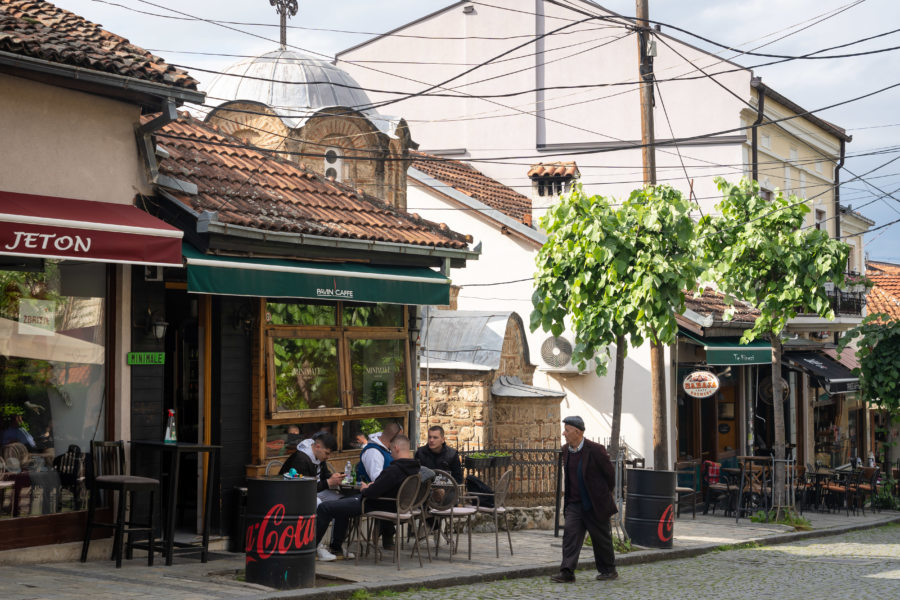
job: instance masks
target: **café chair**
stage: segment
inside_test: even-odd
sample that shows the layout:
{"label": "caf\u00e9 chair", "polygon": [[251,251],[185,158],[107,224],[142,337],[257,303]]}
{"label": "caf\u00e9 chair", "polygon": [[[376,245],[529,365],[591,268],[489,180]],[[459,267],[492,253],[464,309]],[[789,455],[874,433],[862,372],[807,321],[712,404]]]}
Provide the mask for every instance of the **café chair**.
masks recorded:
{"label": "caf\u00e9 chair", "polygon": [[874,513],[877,508],[873,499],[877,492],[877,485],[880,469],[877,467],[866,467],[861,470],[861,474],[857,486],[856,495],[864,517],[865,515],[865,503],[867,498]]}
{"label": "caf\u00e9 chair", "polygon": [[735,496],[737,492],[737,487],[733,480],[733,469],[729,470],[723,467],[721,463],[707,460],[702,463],[701,472],[701,477],[705,491],[705,498],[703,514],[708,514],[710,506],[714,516],[717,507],[724,502],[724,512],[727,517],[734,508]]}
{"label": "caf\u00e9 chair", "polygon": [[[126,558],[131,560],[133,551],[133,535],[137,533],[146,533],[148,537],[148,566],[153,566],[154,550],[153,516],[154,510],[154,500],[160,488],[159,480],[145,477],[126,475],[124,441],[97,441],[91,440],[91,460],[92,474],[90,478],[90,489],[87,519],[80,562],[86,562],[92,533],[95,527],[114,528],[114,539],[111,559],[116,559],[116,568],[121,568],[123,549],[123,537],[127,534],[125,549]],[[115,519],[112,523],[97,521],[95,515],[101,492],[108,492],[111,506],[113,493],[117,496]],[[135,492],[145,492],[149,494],[149,509],[146,523],[134,521],[133,511],[127,511],[127,504],[133,506]]]}
{"label": "caf\u00e9 chair", "polygon": [[[378,544],[380,527],[379,521],[387,521],[395,524],[395,535],[399,538],[402,524],[416,523],[416,516],[414,512],[419,495],[420,480],[419,475],[411,475],[403,481],[398,490],[396,498],[361,499],[361,516],[368,520],[365,538],[366,552],[370,548],[374,549],[376,565],[379,561],[380,553]],[[395,503],[395,511],[377,510],[366,511],[366,501],[371,502],[377,500],[387,500]],[[398,570],[400,569],[399,553],[399,539],[394,543],[393,558]],[[418,554],[420,567],[424,566],[419,548],[418,536],[414,540],[413,553]]]}
{"label": "caf\u00e9 chair", "polygon": [[[73,444],[68,447],[67,451],[54,459],[53,465],[59,476],[61,489],[70,491],[72,498],[72,510],[81,510],[86,490],[84,463],[84,456],[79,446]],[[62,504],[62,498],[59,499],[60,511]]]}
{"label": "caf\u00e9 chair", "polygon": [[[4,502],[7,489],[14,490],[15,482],[12,480],[6,480],[7,468],[4,459],[0,456],[0,512],[2,512],[2,507]],[[12,517],[13,509],[13,502],[11,498],[10,503],[10,514]]]}
{"label": "caf\u00e9 chair", "polygon": [[[452,563],[452,556],[458,547],[459,539],[459,530],[454,525],[454,519],[465,519],[465,527],[468,538],[468,559],[471,560],[472,539],[471,522],[471,516],[477,513],[477,497],[460,494],[461,485],[457,484],[450,473],[440,470],[436,470],[436,477],[427,501],[427,513],[433,520],[433,531],[435,543],[435,557],[437,557],[441,538],[445,537],[449,547],[449,559]],[[461,501],[470,498],[476,500],[476,505],[462,505]],[[446,533],[441,531],[446,523]],[[452,536],[456,533],[455,543]]]}
{"label": "caf\u00e9 chair", "polygon": [[509,525],[508,520],[508,511],[505,504],[511,482],[513,470],[509,468],[500,478],[494,489],[494,493],[474,492],[470,492],[470,495],[477,497],[478,501],[477,512],[480,514],[487,514],[493,516],[495,528],[495,545],[496,557],[499,558],[499,516],[502,515],[506,528],[509,546],[511,555],[514,555],[513,550]]}
{"label": "caf\u00e9 chair", "polygon": [[682,462],[675,462],[674,467],[676,474],[676,514],[680,518],[681,507],[684,502],[689,501],[692,509],[692,519],[696,519],[696,510],[697,498],[699,495],[699,488],[697,478],[697,463],[693,461],[684,461]]}

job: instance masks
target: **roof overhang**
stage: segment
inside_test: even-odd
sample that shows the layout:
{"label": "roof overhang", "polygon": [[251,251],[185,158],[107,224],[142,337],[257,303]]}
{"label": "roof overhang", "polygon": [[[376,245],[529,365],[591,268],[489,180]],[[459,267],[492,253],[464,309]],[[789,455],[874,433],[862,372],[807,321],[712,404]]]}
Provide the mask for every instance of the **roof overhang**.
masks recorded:
{"label": "roof overhang", "polygon": [[162,102],[166,99],[173,99],[179,104],[186,102],[203,104],[205,100],[205,93],[105,72],[33,58],[12,53],[0,51],[0,72],[56,86],[112,98],[146,107],[149,112],[158,111]]}
{"label": "roof overhang", "polygon": [[706,365],[735,365],[772,364],[772,349],[769,341],[755,340],[746,344],[741,344],[738,337],[720,337],[714,338],[698,336],[690,332],[680,331],[681,335],[702,346],[706,352]]}
{"label": "roof overhang", "polygon": [[789,352],[784,355],[784,361],[789,365],[802,370],[813,376],[822,387],[831,395],[859,391],[859,380],[849,368],[820,352]]}

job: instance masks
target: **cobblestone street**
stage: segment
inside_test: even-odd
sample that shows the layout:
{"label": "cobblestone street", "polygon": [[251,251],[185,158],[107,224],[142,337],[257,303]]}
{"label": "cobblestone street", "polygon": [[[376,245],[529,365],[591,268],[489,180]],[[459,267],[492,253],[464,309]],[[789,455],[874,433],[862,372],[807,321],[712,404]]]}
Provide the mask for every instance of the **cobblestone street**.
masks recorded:
{"label": "cobblestone street", "polygon": [[610,582],[595,582],[593,571],[582,570],[576,573],[577,581],[573,584],[553,584],[545,577],[487,583],[400,594],[395,597],[413,600],[540,599],[555,598],[578,599],[609,598],[674,599],[719,598],[757,600],[771,599],[788,600],[891,598],[900,598],[900,525],[891,526],[791,544],[715,552],[694,558],[620,567],[618,580]]}

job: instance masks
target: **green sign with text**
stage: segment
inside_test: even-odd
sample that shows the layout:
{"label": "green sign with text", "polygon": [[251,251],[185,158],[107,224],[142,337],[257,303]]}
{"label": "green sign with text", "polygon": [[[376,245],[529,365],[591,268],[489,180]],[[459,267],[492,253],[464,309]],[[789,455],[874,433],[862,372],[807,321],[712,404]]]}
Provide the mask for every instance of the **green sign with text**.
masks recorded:
{"label": "green sign with text", "polygon": [[129,352],[126,356],[128,366],[129,365],[161,365],[165,364],[165,352]]}

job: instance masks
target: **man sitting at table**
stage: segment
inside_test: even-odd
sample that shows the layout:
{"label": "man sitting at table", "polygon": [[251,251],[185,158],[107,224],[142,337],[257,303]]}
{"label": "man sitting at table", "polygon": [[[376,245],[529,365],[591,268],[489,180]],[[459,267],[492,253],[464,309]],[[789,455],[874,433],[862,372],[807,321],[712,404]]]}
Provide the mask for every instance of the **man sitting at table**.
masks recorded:
{"label": "man sitting at table", "polygon": [[460,459],[457,450],[447,445],[444,438],[445,432],[441,426],[437,425],[429,428],[427,434],[427,445],[417,449],[414,457],[420,461],[422,466],[435,470],[443,470],[449,472],[457,483],[463,483],[463,474]]}
{"label": "man sitting at table", "polygon": [[402,427],[394,422],[386,424],[383,431],[371,434],[368,442],[364,447],[360,455],[360,460],[356,468],[358,480],[362,482],[372,482],[377,478],[383,469],[390,465],[392,459],[390,445],[393,439],[402,432]]}
{"label": "man sitting at table", "polygon": [[[358,494],[338,500],[321,502],[316,511],[317,545],[321,542],[329,525],[334,521],[331,546],[329,550],[319,547],[318,552],[318,560],[329,561],[344,557],[343,544],[347,531],[350,518],[361,514],[361,498],[367,498],[366,511],[382,510],[391,512],[397,508],[393,500],[375,500],[379,498],[395,498],[401,485],[409,476],[419,474],[420,468],[419,461],[413,458],[408,437],[398,433],[391,441],[391,462],[372,483],[362,483]],[[382,543],[385,550],[394,550],[394,524],[385,522],[382,526]]]}
{"label": "man sitting at table", "polygon": [[299,475],[306,477],[314,477],[318,479],[317,492],[322,492],[326,490],[337,488],[344,475],[340,473],[331,473],[327,463],[327,460],[332,452],[337,450],[337,440],[332,434],[325,432],[318,432],[308,439],[301,441],[297,446],[297,451],[289,458],[285,462],[280,470],[279,475],[287,474],[293,467]]}

